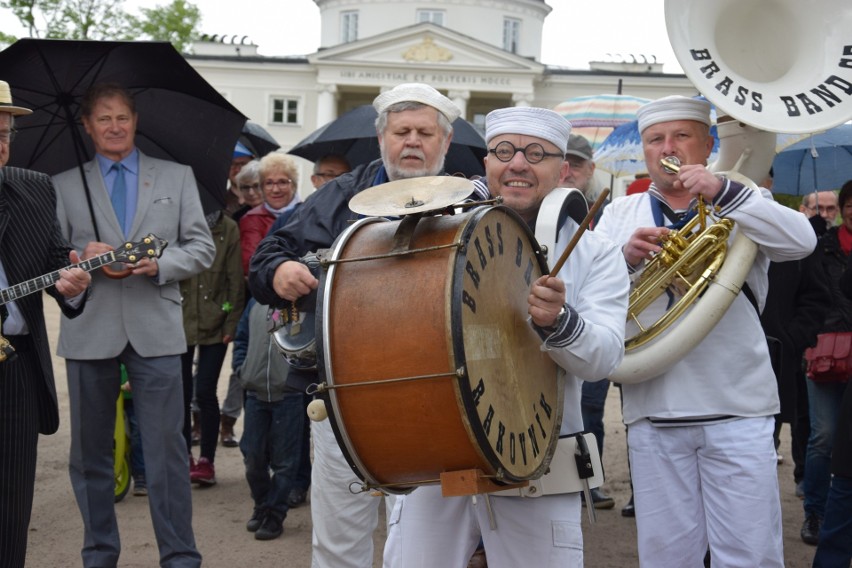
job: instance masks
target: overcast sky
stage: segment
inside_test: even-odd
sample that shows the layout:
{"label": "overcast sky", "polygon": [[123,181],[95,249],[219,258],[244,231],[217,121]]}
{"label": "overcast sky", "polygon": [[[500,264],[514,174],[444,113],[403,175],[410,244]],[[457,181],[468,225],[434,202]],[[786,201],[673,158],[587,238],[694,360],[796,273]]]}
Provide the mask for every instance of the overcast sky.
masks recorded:
{"label": "overcast sky", "polygon": [[[577,68],[587,68],[589,60],[608,60],[629,59],[629,55],[657,56],[657,61],[664,64],[664,72],[677,73],[681,70],[671,49],[665,29],[662,0],[599,0],[582,2],[578,0],[545,0],[553,9],[546,18],[543,32],[542,63]],[[193,0],[202,10],[201,32],[209,34],[247,36],[257,44],[262,55],[301,55],[315,52],[319,46],[320,36],[319,10],[313,0]],[[125,8],[133,14],[139,6],[150,7],[168,4],[171,0],[125,0]],[[0,14],[0,21],[7,32],[25,35],[12,16],[4,9]]]}

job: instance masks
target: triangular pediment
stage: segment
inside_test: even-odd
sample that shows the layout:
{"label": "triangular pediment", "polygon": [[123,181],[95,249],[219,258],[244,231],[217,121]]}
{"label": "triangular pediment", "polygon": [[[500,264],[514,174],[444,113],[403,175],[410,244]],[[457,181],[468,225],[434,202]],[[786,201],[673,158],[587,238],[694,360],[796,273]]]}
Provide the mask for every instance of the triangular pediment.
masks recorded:
{"label": "triangular pediment", "polygon": [[369,65],[443,67],[454,70],[473,69],[481,71],[492,70],[541,73],[545,66],[526,58],[498,49],[493,46],[443,27],[428,23],[422,23],[390,31],[382,34],[325,49],[308,56],[309,62],[317,66],[332,65],[338,66],[350,64],[361,66]]}

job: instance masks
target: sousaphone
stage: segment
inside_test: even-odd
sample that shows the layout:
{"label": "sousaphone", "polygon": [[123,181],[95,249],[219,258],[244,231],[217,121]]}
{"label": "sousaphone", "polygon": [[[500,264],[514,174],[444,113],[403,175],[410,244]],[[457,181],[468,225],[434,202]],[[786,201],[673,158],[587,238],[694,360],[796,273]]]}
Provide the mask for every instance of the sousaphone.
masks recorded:
{"label": "sousaphone", "polygon": [[[852,119],[852,3],[840,0],[665,0],[665,12],[668,35],[682,69],[696,87],[717,108],[720,156],[710,169],[752,187],[767,177],[775,152],[776,133],[811,133],[823,131]],[[637,383],[660,375],[700,343],[715,326],[741,290],[757,252],[757,245],[737,230],[731,239],[723,238],[722,245],[707,253],[706,265],[714,265],[697,299],[677,317],[659,319],[651,325],[653,339],[638,341],[628,334],[625,359],[610,379],[620,383]],[[697,233],[675,235],[685,246],[678,254],[699,256],[694,247],[705,246]],[[630,298],[649,292],[641,286],[652,286],[663,292],[676,282],[638,283]],[[644,271],[663,271],[664,255],[658,255]],[[646,334],[647,327],[635,335]]]}

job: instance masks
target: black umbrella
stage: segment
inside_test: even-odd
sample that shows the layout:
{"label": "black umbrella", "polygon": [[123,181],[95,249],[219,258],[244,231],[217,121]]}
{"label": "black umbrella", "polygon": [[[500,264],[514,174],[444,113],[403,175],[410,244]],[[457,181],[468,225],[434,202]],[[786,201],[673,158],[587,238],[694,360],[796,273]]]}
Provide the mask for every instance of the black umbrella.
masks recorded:
{"label": "black umbrella", "polygon": [[268,131],[254,121],[247,120],[241,132],[240,141],[248,147],[256,157],[260,158],[271,152],[278,150],[281,146]]}
{"label": "black umbrella", "polygon": [[[339,154],[345,156],[353,167],[380,158],[377,134],[375,130],[376,111],[372,105],[363,105],[349,111],[318,129],[294,146],[288,153],[299,156],[311,161],[315,161],[329,154]],[[460,118],[453,122],[453,139],[447,154],[445,164],[445,171],[451,174],[460,173],[468,177],[476,175],[484,175],[483,159],[487,152],[485,140],[470,123]]]}
{"label": "black umbrella", "polygon": [[139,116],[136,139],[137,146],[148,155],[192,166],[204,209],[208,212],[224,206],[228,175],[233,151],[246,118],[194,70],[169,42],[121,42],[21,39],[0,53],[0,75],[10,84],[16,104],[33,109],[33,114],[16,119],[15,126],[19,132],[14,143],[9,164],[53,175],[90,160],[93,156],[93,147],[83,128],[80,117],[81,97],[91,85],[98,83],[116,83],[129,90],[134,96]]}

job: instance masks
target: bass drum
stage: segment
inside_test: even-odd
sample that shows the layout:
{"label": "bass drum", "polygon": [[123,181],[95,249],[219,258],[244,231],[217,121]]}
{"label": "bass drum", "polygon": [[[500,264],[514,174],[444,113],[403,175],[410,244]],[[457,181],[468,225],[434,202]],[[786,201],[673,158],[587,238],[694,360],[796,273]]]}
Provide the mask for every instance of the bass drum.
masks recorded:
{"label": "bass drum", "polygon": [[547,270],[540,248],[524,222],[509,208],[482,207],[469,213],[421,218],[400,247],[401,222],[366,217],[346,230],[332,246],[329,269],[320,283],[320,370],[328,387],[325,399],[335,436],[354,471],[369,487],[380,487],[391,493],[405,493],[419,485],[437,483],[442,472],[477,469],[501,484],[538,478],[546,472],[556,444],[561,423],[563,391],[555,363],[540,348],[541,340],[527,322],[527,300],[531,283]]}

